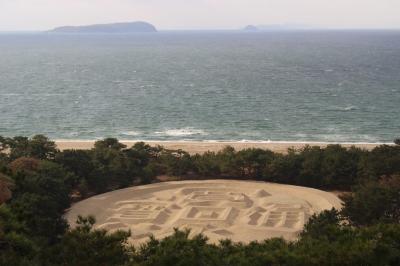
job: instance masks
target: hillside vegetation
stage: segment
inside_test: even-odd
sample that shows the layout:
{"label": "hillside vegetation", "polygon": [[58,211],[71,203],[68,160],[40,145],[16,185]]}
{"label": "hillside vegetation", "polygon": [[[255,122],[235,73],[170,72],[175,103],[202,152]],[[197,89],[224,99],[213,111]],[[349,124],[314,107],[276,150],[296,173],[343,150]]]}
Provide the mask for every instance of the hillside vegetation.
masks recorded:
{"label": "hillside vegetation", "polygon": [[[127,148],[117,140],[111,138],[98,141],[92,150],[75,150],[57,151],[55,143],[43,136],[39,135],[32,138],[21,137],[7,138],[0,137],[0,170],[2,191],[11,192],[0,207],[0,265],[400,265],[400,145],[390,146],[384,145],[369,151],[354,148],[346,149],[336,144],[323,149],[319,147],[306,147],[300,150],[291,150],[285,155],[259,149],[237,151],[229,147],[220,152],[192,156],[183,151],[173,151],[138,143],[131,148]],[[95,217],[78,217],[78,228],[70,229],[63,215],[73,202],[97,194],[134,185],[156,182],[161,175],[173,176],[177,179],[203,179],[208,178],[247,179],[305,186],[329,190],[344,190],[350,192],[343,197],[344,207],[341,211],[331,210],[312,217],[296,242],[288,242],[278,238],[248,244],[234,243],[226,239],[218,245],[209,244],[203,234],[189,239],[189,232],[176,230],[175,234],[162,240],[151,238],[147,244],[139,247],[131,247],[126,243],[131,232],[108,232],[94,229]]]}

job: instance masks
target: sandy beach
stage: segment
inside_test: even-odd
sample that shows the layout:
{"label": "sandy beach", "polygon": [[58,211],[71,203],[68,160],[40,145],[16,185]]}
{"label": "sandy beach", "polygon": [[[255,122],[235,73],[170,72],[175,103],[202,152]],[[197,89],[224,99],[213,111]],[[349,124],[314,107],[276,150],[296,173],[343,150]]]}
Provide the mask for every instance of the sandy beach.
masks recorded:
{"label": "sandy beach", "polygon": [[[288,148],[292,148],[299,149],[307,145],[325,147],[330,144],[338,144],[338,143],[318,142],[228,142],[206,141],[144,141],[151,146],[162,146],[168,149],[176,150],[180,149],[193,154],[199,153],[199,155],[208,151],[217,152],[227,146],[231,146],[238,150],[250,148],[255,148],[268,149],[277,152],[283,153],[287,152]],[[94,145],[94,141],[80,141],[56,140],[57,147],[61,150],[72,149],[91,149]],[[349,147],[353,146],[369,150],[383,144],[379,143],[339,143],[342,147]],[[139,141],[133,140],[131,141],[120,141],[129,147]]]}
{"label": "sandy beach", "polygon": [[310,188],[261,182],[225,180],[209,180],[205,181],[191,181],[169,182],[134,187],[113,191],[84,200],[72,206],[66,216],[70,224],[74,227],[77,215],[95,215],[97,219],[96,228],[114,231],[119,229],[132,231],[130,242],[136,245],[146,242],[152,233],[157,239],[173,234],[174,228],[190,228],[192,234],[205,233],[212,243],[217,243],[221,239],[229,238],[236,242],[240,241],[247,243],[254,240],[260,241],[273,237],[283,237],[288,240],[295,240],[311,215],[334,207],[340,210],[341,202],[334,194]]}

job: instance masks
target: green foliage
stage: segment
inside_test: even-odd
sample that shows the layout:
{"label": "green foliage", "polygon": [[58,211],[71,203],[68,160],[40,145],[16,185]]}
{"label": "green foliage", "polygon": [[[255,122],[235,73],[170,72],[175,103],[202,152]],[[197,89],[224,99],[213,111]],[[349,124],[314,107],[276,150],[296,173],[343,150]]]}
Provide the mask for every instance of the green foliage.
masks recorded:
{"label": "green foliage", "polygon": [[4,205],[0,205],[0,265],[33,265],[32,261],[35,257],[38,251],[38,249],[35,243],[27,237],[25,228],[21,222],[16,218],[11,209]]}
{"label": "green foliage", "polygon": [[282,183],[293,184],[318,188],[325,188],[348,189],[357,182],[358,168],[360,157],[366,152],[355,148],[346,149],[338,145],[330,145],[324,149],[317,147],[313,147],[307,146],[300,150],[289,150],[287,155],[274,154],[264,170],[265,180]]}
{"label": "green foliage", "polygon": [[364,154],[364,155],[360,161],[359,168],[359,177],[362,179],[378,179],[385,176],[392,176],[390,175],[400,174],[400,145],[392,146],[387,145],[383,145],[375,148],[370,152]]}
{"label": "green foliage", "polygon": [[138,173],[136,167],[130,167],[132,164],[122,149],[122,148],[126,147],[113,139],[108,139],[103,142],[101,141],[96,142],[95,147],[91,152],[93,168],[93,170],[87,178],[88,185],[97,193],[125,187],[132,185],[134,178]]}
{"label": "green foliage", "polygon": [[104,230],[94,230],[93,227],[95,221],[94,217],[83,217],[79,216],[77,222],[77,227],[64,235],[59,243],[48,251],[51,263],[51,264],[56,265],[92,266],[105,265],[126,265],[130,259],[130,255],[134,250],[126,243],[131,232],[116,231],[118,232],[108,233]]}
{"label": "green foliage", "polygon": [[328,178],[323,178],[323,173],[322,175],[324,160],[324,150],[319,147],[312,147],[306,146],[302,151],[302,156],[296,156],[301,161],[300,172],[295,174],[295,183],[300,185],[307,184],[312,187],[322,187]]}
{"label": "green foliage", "polygon": [[12,196],[11,191],[11,189],[14,183],[13,182],[7,175],[3,174],[0,171],[0,205],[3,203],[7,202],[11,197]]}
{"label": "green foliage", "polygon": [[229,240],[221,240],[218,249],[219,257],[221,261],[220,265],[230,265],[245,266],[249,265],[253,266],[276,265],[294,265],[295,260],[291,249],[291,245],[281,238],[276,238],[267,240],[263,242],[252,242],[248,244],[238,243],[234,243]]}
{"label": "green foliage", "polygon": [[[39,135],[31,139],[23,137],[7,138],[0,137],[0,167],[4,168],[7,163],[23,156],[41,159],[54,160],[79,177],[75,185],[76,189],[84,194],[98,193],[135,184],[152,182],[156,176],[165,174],[177,176],[196,175],[202,178],[224,178],[253,179],[320,188],[349,190],[351,186],[358,184],[362,180],[375,179],[400,173],[400,145],[394,146],[383,145],[370,151],[353,148],[347,149],[337,145],[330,145],[323,149],[319,147],[308,147],[298,150],[289,150],[287,154],[282,154],[260,149],[248,149],[236,151],[230,146],[217,153],[212,152],[191,156],[183,151],[167,150],[161,147],[152,147],[143,143],[137,143],[130,149],[116,139],[109,138],[96,142],[94,148],[90,151],[57,151],[54,142],[49,141],[46,137]],[[10,150],[8,155],[3,151]]]}
{"label": "green foliage", "polygon": [[207,152],[201,155],[197,154],[192,156],[183,151],[167,150],[161,147],[152,147],[144,143],[136,143],[132,148],[127,148],[116,139],[110,138],[95,143],[95,147],[89,151],[65,151],[56,153],[55,160],[80,178],[75,186],[83,195],[103,192],[136,184],[151,183],[157,175],[170,175],[185,178],[185,176],[196,176],[200,178],[218,178],[251,179],[298,185],[326,189],[333,189],[348,190],[363,180],[396,174],[400,174],[400,146],[380,146],[371,151],[362,150],[354,147],[347,149],[339,145],[330,145],[325,148],[307,146],[299,150],[290,149],[287,154],[281,154],[266,150],[258,149],[248,149],[236,151],[231,147],[227,147],[217,153],[213,152]]}
{"label": "green foliage", "polygon": [[[356,228],[338,223],[341,219],[337,211],[333,210],[324,213],[319,216],[314,216],[308,227],[309,231],[301,235],[298,241],[290,243],[278,238],[266,240],[262,242],[252,242],[248,244],[234,243],[229,240],[222,240],[219,245],[209,244],[203,235],[189,237],[189,231],[177,231],[172,235],[161,240],[151,238],[149,242],[139,248],[133,257],[134,265],[225,265],[229,266],[288,265],[397,265],[400,260],[400,225],[388,224],[384,225],[380,224],[370,227]],[[316,228],[321,225],[321,229]]]}
{"label": "green foliage", "polygon": [[343,197],[344,205],[343,214],[355,225],[369,225],[377,223],[396,223],[400,224],[400,176],[394,176],[378,181],[369,181],[357,187],[353,193]]}
{"label": "green foliage", "polygon": [[214,177],[220,175],[221,171],[219,163],[217,160],[217,155],[213,152],[207,152],[202,155],[197,154],[193,157],[194,163],[194,168],[195,172],[196,172],[202,176],[210,177]]}
{"label": "green foliage", "polygon": [[358,164],[360,158],[363,153],[360,149],[356,148],[345,149],[339,145],[330,145],[325,149],[323,151],[323,158],[321,168],[321,174],[324,178],[323,187],[329,187],[343,189],[347,189],[356,183],[357,178]]}
{"label": "green foliage", "polygon": [[159,158],[159,165],[162,170],[160,171],[164,172],[169,175],[176,176],[184,175],[192,169],[193,169],[192,162],[190,155],[183,151],[180,150],[176,151],[166,151],[162,152]]}
{"label": "green foliage", "polygon": [[136,181],[140,183],[149,183],[156,174],[149,170],[151,168],[146,168],[149,164],[152,158],[158,154],[158,150],[142,143],[137,143],[131,149],[126,149],[126,146],[120,143],[115,139],[109,138],[95,143],[95,147],[91,151],[81,150],[67,150],[57,153],[55,157],[55,162],[59,163],[78,177],[75,184],[73,184],[75,190],[79,191],[82,196],[95,194],[129,186]]}
{"label": "green foliage", "polygon": [[120,151],[121,150],[127,147],[123,144],[118,141],[117,139],[113,138],[107,138],[103,140],[96,141],[94,147],[96,150],[99,149],[111,149]]}
{"label": "green foliage", "polygon": [[245,149],[237,152],[236,157],[234,161],[236,167],[239,171],[239,177],[246,179],[254,179],[259,180],[263,179],[263,171],[268,163],[272,162],[273,156],[273,152],[267,150],[257,149]]}
{"label": "green foliage", "polygon": [[287,155],[277,154],[272,160],[266,167],[264,170],[264,176],[266,181],[289,184],[295,184],[295,180],[299,177],[302,162],[300,156],[293,150],[289,150]]}
{"label": "green foliage", "polygon": [[0,153],[5,151],[8,147],[7,141],[5,140],[7,139],[2,136],[0,136]]}
{"label": "green foliage", "polygon": [[16,159],[20,157],[31,157],[39,159],[53,159],[57,151],[55,143],[51,141],[46,137],[42,135],[36,135],[30,139],[26,137],[18,137],[3,139],[3,146],[6,145],[6,147],[10,149],[10,153],[9,156],[12,160]]}
{"label": "green foliage", "polygon": [[317,215],[315,214],[311,217],[306,225],[305,225],[301,235],[304,238],[309,237],[317,239],[322,238],[329,240],[335,239],[336,228],[340,226],[344,221],[340,214],[336,209],[328,210],[324,211]]}
{"label": "green foliage", "polygon": [[73,173],[77,176],[83,178],[89,177],[94,168],[90,151],[82,150],[65,150],[65,151],[57,153],[55,157],[55,162],[63,166],[67,170]]}
{"label": "green foliage", "polygon": [[70,188],[69,184],[74,176],[65,171],[62,167],[54,163],[43,161],[35,172],[19,172],[13,176],[14,180],[13,192],[13,196],[9,204],[12,211],[19,221],[23,221],[28,234],[44,241],[55,242],[59,236],[63,234],[67,226],[66,222],[62,217],[64,210],[70,206],[69,194]]}
{"label": "green foliage", "polygon": [[[400,225],[388,224],[383,225],[379,224],[369,227],[354,227],[337,223],[341,218],[333,218],[334,212],[322,214],[322,217],[314,217],[313,225],[305,227],[314,228],[307,233],[303,233],[299,241],[293,244],[293,249],[296,259],[296,265],[392,265],[397,265],[400,261]],[[329,220],[332,220],[332,224],[329,224]],[[316,226],[322,226],[320,229]]]}
{"label": "green foliage", "polygon": [[234,148],[229,146],[226,146],[223,150],[219,151],[217,155],[218,157],[218,171],[220,171],[223,176],[231,177],[235,176],[239,176],[239,170],[236,163],[236,152]]}
{"label": "green foliage", "polygon": [[165,238],[161,241],[151,238],[149,242],[141,247],[136,253],[133,260],[139,265],[169,266],[170,265],[182,266],[191,265],[196,266],[221,265],[217,252],[217,247],[212,245],[207,244],[207,238],[202,235],[199,235],[189,238],[190,230],[183,231],[175,230],[173,235]]}
{"label": "green foliage", "polygon": [[64,233],[67,227],[67,223],[62,217],[65,209],[69,207],[69,183],[72,175],[64,171],[62,167],[53,163],[44,161],[40,162],[36,170],[28,171],[18,171],[12,175],[13,181],[12,189],[13,193],[12,198],[7,204],[0,207],[0,246],[1,254],[0,259],[1,265],[42,265],[36,256],[42,252],[42,248],[52,243],[57,242]]}
{"label": "green foliage", "polygon": [[6,152],[8,148],[7,140],[4,137],[0,136],[0,172],[3,168],[4,170],[5,165],[8,163],[9,159],[7,154],[6,153]]}

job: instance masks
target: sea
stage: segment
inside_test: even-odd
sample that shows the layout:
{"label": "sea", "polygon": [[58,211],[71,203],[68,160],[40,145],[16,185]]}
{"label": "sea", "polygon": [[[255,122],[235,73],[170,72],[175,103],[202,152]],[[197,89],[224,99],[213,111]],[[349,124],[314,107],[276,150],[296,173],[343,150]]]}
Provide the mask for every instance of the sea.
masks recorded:
{"label": "sea", "polygon": [[251,32],[233,31],[162,31],[157,33],[101,35],[38,33],[0,33],[0,135],[8,136],[44,134],[53,139],[76,140],[89,140],[113,137],[123,140],[216,141],[302,141],[377,143],[391,142],[400,136],[400,31],[334,31],[316,31]]}

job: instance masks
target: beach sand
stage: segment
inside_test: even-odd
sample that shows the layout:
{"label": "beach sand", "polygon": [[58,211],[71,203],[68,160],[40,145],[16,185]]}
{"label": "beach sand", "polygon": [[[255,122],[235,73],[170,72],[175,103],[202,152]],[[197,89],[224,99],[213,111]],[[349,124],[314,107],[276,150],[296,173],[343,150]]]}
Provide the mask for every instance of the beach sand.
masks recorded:
{"label": "beach sand", "polygon": [[[238,150],[250,148],[255,148],[268,149],[275,152],[283,153],[287,152],[288,148],[292,148],[299,149],[307,145],[325,147],[330,144],[336,144],[338,143],[315,142],[222,142],[200,141],[144,141],[151,146],[162,146],[168,149],[176,150],[181,149],[191,154],[195,154],[197,153],[202,154],[208,151],[217,152],[227,146],[231,146]],[[94,141],[71,141],[59,140],[55,142],[60,150],[73,149],[91,149],[94,145]],[[372,149],[382,144],[362,143],[339,143],[344,147],[349,147],[353,146],[365,149]],[[139,141],[120,141],[129,147]]]}
{"label": "beach sand", "polygon": [[268,238],[277,237],[283,237],[288,240],[296,239],[311,215],[333,208],[341,209],[342,203],[334,194],[310,188],[252,181],[215,180],[205,181],[185,181],[167,182],[129,188],[115,191],[95,196],[77,203],[67,212],[66,218],[72,227],[76,226],[75,221],[78,215],[93,215],[97,218],[96,228],[114,231],[119,229],[131,231],[130,243],[137,245],[147,241],[149,235],[153,234],[156,238],[162,238],[173,233],[174,228],[185,229],[190,227],[192,236],[201,232],[206,235],[212,243],[217,243],[221,239],[229,238],[236,242],[249,242],[254,240],[261,241]]}

